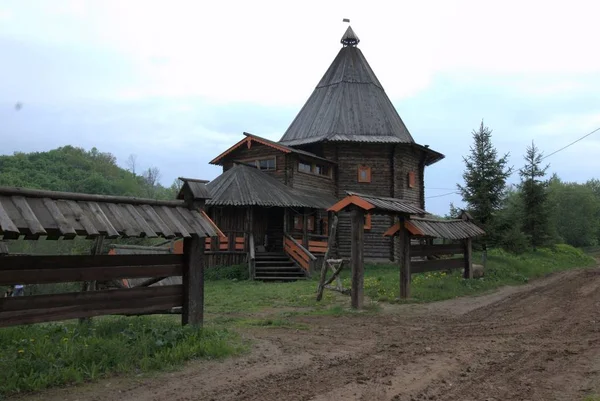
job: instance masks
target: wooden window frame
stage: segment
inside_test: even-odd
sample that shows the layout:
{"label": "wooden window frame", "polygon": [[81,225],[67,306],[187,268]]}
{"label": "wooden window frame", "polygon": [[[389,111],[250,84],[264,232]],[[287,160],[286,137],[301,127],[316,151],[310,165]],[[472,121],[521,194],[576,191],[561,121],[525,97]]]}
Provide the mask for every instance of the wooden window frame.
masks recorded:
{"label": "wooden window frame", "polygon": [[[371,183],[371,167],[369,166],[364,165],[360,165],[357,167],[358,183]],[[362,172],[365,171],[366,173],[366,178],[364,179],[361,178],[361,172]]]}
{"label": "wooden window frame", "polygon": [[293,216],[293,224],[294,230],[302,231],[303,229],[303,215],[298,214]]}
{"label": "wooden window frame", "polygon": [[315,217],[313,216],[308,216],[307,219],[307,231],[312,232],[316,231],[315,230]]}
{"label": "wooden window frame", "polygon": [[372,227],[372,215],[370,214],[365,214],[365,217],[364,230],[370,230]]}
{"label": "wooden window frame", "polygon": [[[300,173],[306,174],[310,175],[329,179],[333,179],[333,167],[325,163],[311,162],[302,159],[298,159],[297,166],[296,170]],[[315,172],[317,165],[322,165],[328,169],[328,174],[320,174]],[[305,171],[300,169],[300,163],[310,165],[310,172]]]}
{"label": "wooden window frame", "polygon": [[328,217],[322,217],[321,220],[322,227],[323,227],[321,235],[329,235],[329,224]]}
{"label": "wooden window frame", "polygon": [[412,188],[416,187],[416,175],[414,171],[410,171],[407,175],[407,182],[408,188]]}
{"label": "wooden window frame", "polygon": [[[277,169],[277,157],[275,156],[268,156],[266,157],[252,158],[242,159],[238,160],[238,162],[243,163],[248,163],[253,162],[254,165],[258,170],[263,171],[276,171]],[[260,164],[259,162],[263,160],[273,160],[274,162],[274,168],[272,169],[263,169],[265,170],[260,169]]]}

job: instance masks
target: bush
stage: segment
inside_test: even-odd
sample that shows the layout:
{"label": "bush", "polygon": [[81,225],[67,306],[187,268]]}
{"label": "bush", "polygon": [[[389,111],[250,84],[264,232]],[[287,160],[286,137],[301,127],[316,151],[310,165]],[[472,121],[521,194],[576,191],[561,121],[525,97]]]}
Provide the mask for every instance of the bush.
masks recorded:
{"label": "bush", "polygon": [[220,266],[208,268],[205,271],[205,280],[248,280],[249,276],[248,267],[245,265],[234,265],[232,266]]}

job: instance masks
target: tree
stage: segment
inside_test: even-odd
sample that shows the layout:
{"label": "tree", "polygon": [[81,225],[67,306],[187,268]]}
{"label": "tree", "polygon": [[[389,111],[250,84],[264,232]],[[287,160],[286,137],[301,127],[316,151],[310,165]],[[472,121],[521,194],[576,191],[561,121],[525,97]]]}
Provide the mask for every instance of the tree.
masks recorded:
{"label": "tree", "polygon": [[550,230],[550,218],[547,187],[548,183],[544,178],[549,165],[542,166],[543,156],[532,140],[532,145],[527,147],[525,157],[525,166],[519,170],[521,180],[520,187],[523,207],[522,224],[522,230],[528,237],[530,243],[534,249],[547,244],[552,236]]}
{"label": "tree", "polygon": [[[472,216],[483,228],[491,239],[495,237],[492,225],[494,214],[501,208],[505,193],[507,178],[512,174],[513,168],[507,166],[509,153],[499,158],[497,151],[491,143],[491,131],[482,121],[478,131],[472,130],[474,144],[470,148],[470,154],[463,158],[465,165],[465,170],[463,174],[464,186],[457,184],[458,189]],[[487,244],[483,242],[484,250]]]}
{"label": "tree", "polygon": [[135,177],[136,173],[137,159],[137,155],[133,154],[130,154],[127,160],[127,166],[129,170]]}

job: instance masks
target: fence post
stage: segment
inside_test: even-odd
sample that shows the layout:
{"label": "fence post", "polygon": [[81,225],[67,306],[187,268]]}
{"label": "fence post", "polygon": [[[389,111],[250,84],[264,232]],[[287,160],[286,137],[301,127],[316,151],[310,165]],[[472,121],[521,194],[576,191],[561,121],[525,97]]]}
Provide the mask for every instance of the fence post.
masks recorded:
{"label": "fence post", "polygon": [[363,305],[364,268],[364,219],[364,211],[356,207],[351,212],[352,216],[351,237],[351,268],[352,274],[351,305],[353,309],[362,309]]}
{"label": "fence post", "polygon": [[184,250],[185,260],[183,270],[183,295],[182,318],[182,324],[202,325],[203,321],[204,289],[204,239],[193,233],[192,237],[184,239]]}
{"label": "fence post", "polygon": [[468,238],[464,240],[464,264],[465,262],[464,271],[464,275],[463,275],[465,279],[473,279],[472,258],[472,238]]}
{"label": "fence post", "polygon": [[405,218],[400,218],[400,230],[398,231],[400,252],[399,253],[400,273],[400,299],[406,299],[410,297],[410,278],[411,274],[410,269],[410,236],[404,225],[405,222]]}

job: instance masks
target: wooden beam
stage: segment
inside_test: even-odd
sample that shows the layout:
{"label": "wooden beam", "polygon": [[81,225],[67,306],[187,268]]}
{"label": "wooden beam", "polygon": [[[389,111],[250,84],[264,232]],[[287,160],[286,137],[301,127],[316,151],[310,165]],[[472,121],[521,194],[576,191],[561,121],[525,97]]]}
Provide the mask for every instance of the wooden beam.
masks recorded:
{"label": "wooden beam", "polygon": [[201,326],[203,322],[204,292],[204,239],[194,234],[192,237],[184,239],[184,250],[185,264],[183,270],[183,290],[184,296],[182,310],[182,325],[188,324],[192,325]]}
{"label": "wooden beam", "polygon": [[405,299],[410,298],[410,277],[411,273],[410,258],[410,236],[408,231],[403,223],[403,219],[400,220],[401,228],[398,232],[399,240],[399,252],[400,274],[400,298]]}
{"label": "wooden beam", "polygon": [[464,268],[464,258],[455,258],[453,259],[442,259],[413,262],[411,268],[411,273],[421,273],[426,272],[452,269]]}
{"label": "wooden beam", "polygon": [[352,211],[351,222],[352,220],[351,233],[351,260],[352,278],[351,301],[352,308],[357,309],[362,309],[363,305],[364,291],[364,234],[364,211],[357,207],[354,207]]}
{"label": "wooden beam", "polygon": [[308,210],[307,208],[303,208],[303,217],[302,215],[303,221],[302,241],[302,245],[307,249],[309,248],[308,237]]}
{"label": "wooden beam", "polygon": [[472,258],[472,240],[473,239],[469,238],[464,240],[464,279],[473,279]]}
{"label": "wooden beam", "polygon": [[330,258],[330,253],[333,249],[335,244],[335,239],[337,228],[338,221],[338,217],[336,213],[331,222],[331,227],[328,231],[329,237],[326,250],[324,255],[320,273],[320,279],[319,284],[317,290],[317,295],[316,300],[321,301],[323,293],[324,287],[326,284],[326,276],[328,268],[327,260]]}
{"label": "wooden beam", "polygon": [[464,244],[441,244],[439,245],[419,245],[411,246],[411,256],[416,257],[438,255],[446,255],[463,254],[464,250]]}
{"label": "wooden beam", "polygon": [[4,237],[6,239],[15,239],[19,237],[20,233],[19,229],[16,226],[11,219],[3,206],[0,200],[0,232]]}

